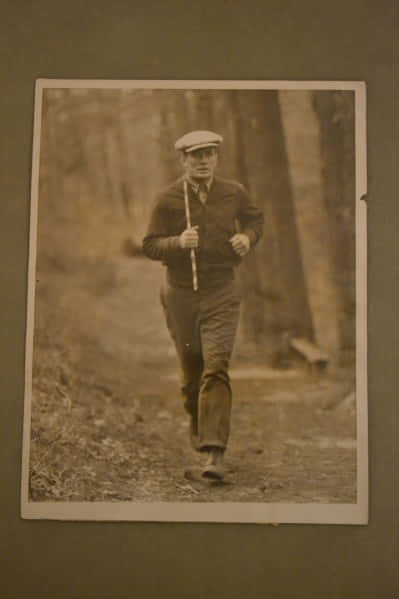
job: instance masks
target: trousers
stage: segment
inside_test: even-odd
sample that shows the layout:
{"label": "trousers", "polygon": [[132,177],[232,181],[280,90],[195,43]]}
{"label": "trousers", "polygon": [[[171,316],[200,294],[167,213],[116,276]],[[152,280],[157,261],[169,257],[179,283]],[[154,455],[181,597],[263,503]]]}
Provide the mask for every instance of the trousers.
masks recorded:
{"label": "trousers", "polygon": [[232,394],[228,370],[238,325],[240,306],[240,297],[236,289],[236,284],[234,280],[210,289],[203,288],[196,292],[190,288],[179,288],[166,283],[161,287],[161,301],[164,311],[168,328],[175,345],[182,372],[182,392],[185,399],[184,406],[187,412],[191,415],[198,438],[199,451],[204,451],[215,446],[225,450],[229,438],[232,401]]}

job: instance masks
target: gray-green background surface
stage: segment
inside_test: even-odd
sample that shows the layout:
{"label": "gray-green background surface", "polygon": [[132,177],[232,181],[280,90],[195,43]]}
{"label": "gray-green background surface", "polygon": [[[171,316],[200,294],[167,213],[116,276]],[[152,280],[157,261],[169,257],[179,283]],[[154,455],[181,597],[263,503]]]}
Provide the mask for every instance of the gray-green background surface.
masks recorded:
{"label": "gray-green background surface", "polygon": [[[0,215],[0,328],[1,332],[0,393],[1,403],[0,581],[2,598],[139,598],[171,597],[184,599],[256,597],[287,598],[393,598],[399,596],[399,515],[398,468],[399,422],[397,402],[398,304],[397,196],[398,118],[398,41],[399,10],[395,1],[364,2],[218,1],[199,4],[179,1],[107,2],[5,1],[0,6],[0,49],[1,97],[0,174],[1,188]],[[19,489],[23,408],[24,348],[34,80],[39,77],[76,78],[366,80],[368,89],[369,246],[369,379],[371,520],[368,527],[289,525],[281,526],[126,523],[75,523],[22,521],[19,516]]]}

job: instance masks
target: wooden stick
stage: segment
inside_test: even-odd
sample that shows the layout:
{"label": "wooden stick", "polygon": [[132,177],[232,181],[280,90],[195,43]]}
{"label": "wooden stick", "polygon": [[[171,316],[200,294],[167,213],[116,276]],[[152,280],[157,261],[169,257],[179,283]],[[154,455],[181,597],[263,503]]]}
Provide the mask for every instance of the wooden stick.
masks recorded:
{"label": "wooden stick", "polygon": [[[198,291],[198,279],[197,272],[196,255],[193,247],[190,251],[190,255],[192,268],[192,272],[193,286],[194,291]],[[183,183],[184,188],[184,192],[185,212],[186,218],[187,228],[191,228],[191,221],[189,203],[188,197],[187,182],[185,179]]]}

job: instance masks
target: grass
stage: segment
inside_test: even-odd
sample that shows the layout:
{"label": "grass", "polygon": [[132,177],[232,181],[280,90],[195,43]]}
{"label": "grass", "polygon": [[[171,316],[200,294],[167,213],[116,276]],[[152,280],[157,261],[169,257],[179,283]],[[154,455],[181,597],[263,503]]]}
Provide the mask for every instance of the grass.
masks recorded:
{"label": "grass", "polygon": [[[356,451],[350,443],[355,437],[355,416],[353,412],[339,413],[334,407],[351,389],[350,370],[316,381],[305,372],[293,377],[290,371],[278,377],[250,380],[242,367],[243,378],[234,379],[233,425],[228,459],[232,484],[217,488],[205,487],[184,479],[183,472],[188,463],[199,466],[199,458],[191,453],[188,441],[188,426],[178,389],[176,357],[164,323],[157,295],[162,273],[160,266],[139,259],[119,259],[115,261],[111,276],[109,261],[93,282],[88,268],[76,273],[52,269],[43,276],[37,292],[34,352],[30,459],[30,496],[33,501],[238,501],[352,502],[356,495]],[[238,348],[235,366],[245,366],[242,348]]]}

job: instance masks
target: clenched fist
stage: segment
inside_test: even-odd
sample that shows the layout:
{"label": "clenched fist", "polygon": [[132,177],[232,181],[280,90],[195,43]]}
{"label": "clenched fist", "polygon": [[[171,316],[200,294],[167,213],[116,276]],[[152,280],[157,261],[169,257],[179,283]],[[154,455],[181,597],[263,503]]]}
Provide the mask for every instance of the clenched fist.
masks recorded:
{"label": "clenched fist", "polygon": [[198,225],[187,229],[180,235],[179,240],[181,248],[185,249],[187,248],[192,249],[198,247],[199,239],[198,233],[197,228],[198,230]]}
{"label": "clenched fist", "polygon": [[247,235],[243,234],[235,234],[231,239],[230,237],[230,242],[235,252],[241,257],[245,256],[248,252],[250,248],[250,241]]}

